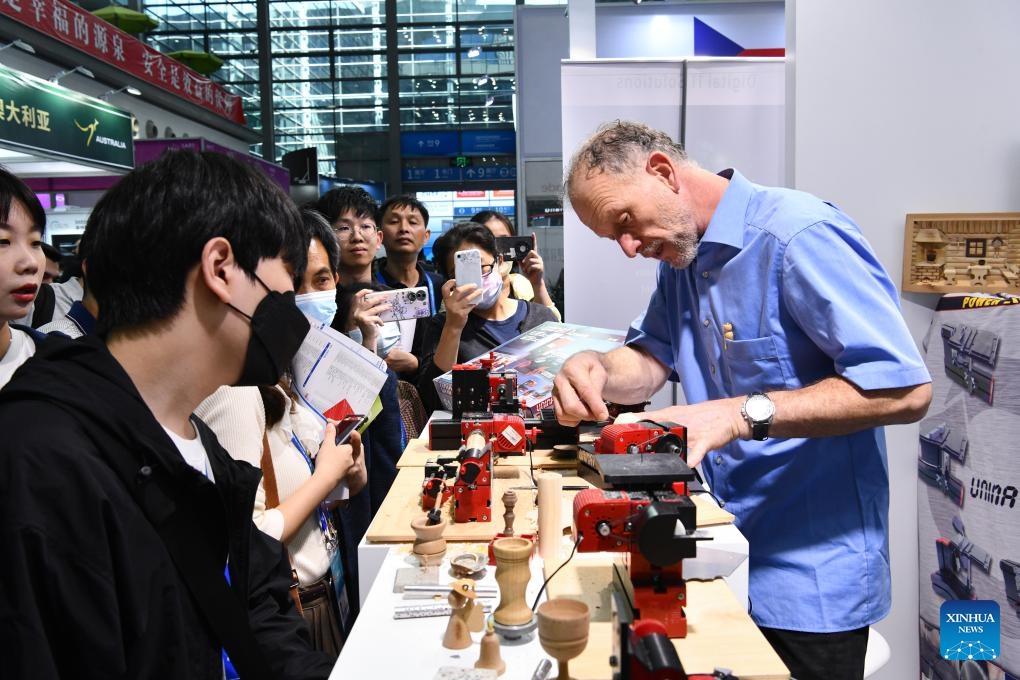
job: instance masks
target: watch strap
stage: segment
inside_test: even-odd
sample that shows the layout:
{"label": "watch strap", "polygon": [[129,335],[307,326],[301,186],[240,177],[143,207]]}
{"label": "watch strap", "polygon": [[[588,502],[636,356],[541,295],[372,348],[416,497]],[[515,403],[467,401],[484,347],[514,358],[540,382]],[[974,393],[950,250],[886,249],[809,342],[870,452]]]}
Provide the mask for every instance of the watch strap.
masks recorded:
{"label": "watch strap", "polygon": [[771,422],[757,422],[751,421],[752,439],[756,441],[762,441],[767,440]]}

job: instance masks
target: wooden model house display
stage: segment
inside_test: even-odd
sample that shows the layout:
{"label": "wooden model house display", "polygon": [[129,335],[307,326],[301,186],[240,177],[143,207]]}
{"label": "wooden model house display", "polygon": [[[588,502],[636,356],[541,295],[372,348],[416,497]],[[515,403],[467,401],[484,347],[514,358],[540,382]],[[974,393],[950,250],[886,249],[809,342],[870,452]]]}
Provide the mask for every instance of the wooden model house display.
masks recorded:
{"label": "wooden model house display", "polygon": [[948,213],[944,214],[908,214],[906,219],[902,292],[989,292],[1020,293],[1020,213]]}

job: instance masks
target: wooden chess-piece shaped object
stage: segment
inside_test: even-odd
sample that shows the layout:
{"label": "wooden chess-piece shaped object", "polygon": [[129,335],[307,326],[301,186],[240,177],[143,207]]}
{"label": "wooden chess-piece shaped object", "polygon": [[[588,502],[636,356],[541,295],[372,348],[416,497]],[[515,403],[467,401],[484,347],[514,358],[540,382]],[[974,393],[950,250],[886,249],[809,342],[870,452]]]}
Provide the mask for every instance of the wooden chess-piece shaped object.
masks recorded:
{"label": "wooden chess-piece shaped object", "polygon": [[568,661],[580,655],[586,647],[589,633],[590,615],[588,606],[582,602],[565,598],[555,598],[541,604],[537,611],[539,641],[543,649],[559,663],[558,680],[569,680]]}
{"label": "wooden chess-piece shaped object", "polygon": [[495,633],[491,618],[486,627],[486,632],[481,641],[480,646],[480,656],[478,660],[475,664],[475,668],[482,668],[496,670],[498,676],[503,674],[506,669],[505,661],[501,658],[499,638]]}
{"label": "wooden chess-piece shaped object", "polygon": [[415,540],[412,547],[412,551],[418,558],[422,567],[439,564],[446,552],[446,541],[443,534],[448,522],[444,519],[437,524],[429,524],[428,516],[419,516],[412,520],[411,527],[415,534]]}
{"label": "wooden chess-piece shaped object", "polygon": [[505,526],[503,532],[503,536],[510,537],[514,536],[513,524],[515,519],[514,509],[517,502],[517,495],[512,489],[508,489],[503,495],[501,499],[503,503],[505,510],[503,517]]}
{"label": "wooden chess-piece shaped object", "polygon": [[500,589],[500,602],[493,614],[494,623],[504,626],[525,626],[531,623],[533,618],[532,612],[526,602],[526,588],[531,576],[529,562],[533,547],[532,541],[521,537],[498,538],[492,545],[497,567],[495,577]]}
{"label": "wooden chess-piece shaped object", "polygon": [[469,579],[461,579],[451,583],[451,590],[448,601],[452,608],[442,643],[444,647],[451,649],[463,649],[469,647],[472,642],[470,632],[480,632],[484,626],[484,620],[482,608],[476,604],[475,583]]}

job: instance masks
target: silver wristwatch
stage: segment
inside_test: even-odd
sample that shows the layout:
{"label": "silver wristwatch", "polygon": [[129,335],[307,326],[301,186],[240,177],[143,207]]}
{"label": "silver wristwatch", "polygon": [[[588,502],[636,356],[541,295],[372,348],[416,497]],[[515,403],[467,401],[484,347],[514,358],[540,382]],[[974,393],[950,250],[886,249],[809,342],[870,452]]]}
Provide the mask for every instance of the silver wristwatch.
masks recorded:
{"label": "silver wristwatch", "polygon": [[767,395],[761,392],[752,392],[745,400],[741,408],[742,415],[751,427],[753,440],[760,441],[768,439],[769,432],[775,413],[775,405]]}

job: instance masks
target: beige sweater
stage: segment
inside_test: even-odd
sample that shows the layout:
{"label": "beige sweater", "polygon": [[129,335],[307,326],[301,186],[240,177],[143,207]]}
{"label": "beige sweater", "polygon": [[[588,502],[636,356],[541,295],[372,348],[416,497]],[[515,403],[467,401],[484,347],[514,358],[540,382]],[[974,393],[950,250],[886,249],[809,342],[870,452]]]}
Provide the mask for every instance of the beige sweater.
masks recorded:
{"label": "beige sweater", "polygon": [[[220,443],[234,458],[259,468],[262,452],[262,438],[265,427],[265,410],[257,387],[233,387],[223,386],[199,405],[195,412],[215,433]],[[293,432],[313,459],[318,450],[324,429],[315,415],[299,404],[294,404],[288,398],[288,406],[282,420],[268,432],[268,437],[280,501],[284,501],[311,477],[311,470],[290,437]],[[287,544],[301,584],[308,585],[325,575],[329,568],[330,560],[320,528],[318,512],[312,512]],[[257,527],[279,541],[284,527],[283,515],[276,509],[266,509],[265,487],[260,483],[255,500],[253,519]]]}

